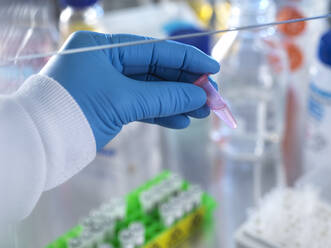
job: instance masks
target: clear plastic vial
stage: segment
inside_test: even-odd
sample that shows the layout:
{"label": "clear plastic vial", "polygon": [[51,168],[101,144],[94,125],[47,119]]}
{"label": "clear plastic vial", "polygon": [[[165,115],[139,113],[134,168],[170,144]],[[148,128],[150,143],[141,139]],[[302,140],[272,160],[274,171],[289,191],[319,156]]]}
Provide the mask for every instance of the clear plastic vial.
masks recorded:
{"label": "clear plastic vial", "polygon": [[145,191],[140,194],[140,198],[139,199],[141,204],[144,211],[147,212],[151,211],[154,206],[155,202],[153,197],[152,192],[149,191]]}
{"label": "clear plastic vial", "polygon": [[184,208],[182,204],[181,203],[181,199],[178,197],[174,197],[171,202],[171,207],[174,214],[176,220],[177,220],[183,217],[184,213]]}
{"label": "clear plastic vial", "polygon": [[88,230],[84,230],[82,234],[81,235],[81,240],[84,245],[84,247],[94,247],[96,244],[94,240],[93,233]]}
{"label": "clear plastic vial", "polygon": [[103,228],[103,239],[106,240],[111,240],[113,238],[115,230],[115,222],[111,221],[112,222],[106,222]]}
{"label": "clear plastic vial", "polygon": [[91,234],[91,239],[93,243],[97,245],[103,243],[105,234],[104,233],[104,226],[102,222],[98,221],[96,222],[94,222],[92,226],[91,226],[89,230]]}
{"label": "clear plastic vial", "polygon": [[102,18],[104,13],[103,9],[97,0],[64,0],[64,3],[68,6],[61,12],[60,17],[59,27],[63,42],[71,33],[76,31],[81,30],[97,31],[102,32],[102,28],[100,23],[100,19]]}
{"label": "clear plastic vial", "polygon": [[71,239],[68,243],[68,248],[81,248],[82,246],[82,241],[78,238],[73,238],[75,239]]}
{"label": "clear plastic vial", "polygon": [[142,223],[138,222],[133,222],[132,224],[131,222],[129,229],[131,232],[133,236],[135,245],[138,246],[140,246],[144,244],[145,240],[145,228]]}
{"label": "clear plastic vial", "polygon": [[119,239],[122,248],[134,248],[135,246],[135,244],[133,236],[130,230],[128,229],[123,229],[119,234]]}
{"label": "clear plastic vial", "polygon": [[181,203],[185,214],[191,211],[194,207],[193,199],[192,198],[189,192],[186,191],[185,190],[181,196]]}
{"label": "clear plastic vial", "polygon": [[107,243],[104,243],[100,245],[96,248],[113,248],[113,246]]}
{"label": "clear plastic vial", "polygon": [[182,178],[180,176],[176,175],[172,175],[168,180],[170,188],[171,188],[172,193],[176,193],[177,192],[181,189],[183,182]]}
{"label": "clear plastic vial", "polygon": [[115,204],[116,206],[116,211],[117,219],[120,220],[124,219],[126,215],[126,204],[125,200],[120,198],[121,199],[117,199]]}
{"label": "clear plastic vial", "polygon": [[173,210],[172,209],[171,205],[169,203],[165,203],[160,206],[160,214],[163,222],[165,226],[170,227],[175,221],[175,215]]}
{"label": "clear plastic vial", "polygon": [[193,206],[197,206],[201,204],[202,196],[202,190],[200,186],[196,185],[193,185],[189,188],[188,193],[190,197],[190,201],[192,202]]}
{"label": "clear plastic vial", "polygon": [[85,218],[81,221],[81,224],[84,230],[89,230],[90,228],[93,224],[93,218],[89,216]]}

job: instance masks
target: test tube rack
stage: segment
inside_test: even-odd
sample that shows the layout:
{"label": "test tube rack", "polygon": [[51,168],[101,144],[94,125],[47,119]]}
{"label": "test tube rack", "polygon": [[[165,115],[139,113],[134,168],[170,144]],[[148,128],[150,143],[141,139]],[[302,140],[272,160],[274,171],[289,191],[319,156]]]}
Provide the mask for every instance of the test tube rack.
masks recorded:
{"label": "test tube rack", "polygon": [[[115,215],[114,222],[110,222],[108,228],[105,229],[97,242],[88,242],[75,246],[73,241],[81,239],[86,228],[82,223],[76,226],[45,248],[70,248],[74,247],[85,248],[114,247],[115,248],[126,247],[163,248],[175,247],[186,240],[193,234],[200,229],[211,225],[213,212],[217,204],[213,198],[200,190],[198,186],[193,185],[168,171],[164,171],[153,179],[147,182],[130,193],[123,199],[125,210],[123,216]],[[123,236],[127,236],[131,226],[139,223],[143,228],[143,240],[133,245],[123,244],[125,243],[120,241]],[[154,204],[150,204],[147,209],[145,204],[142,203],[142,194],[154,190],[158,198]],[[159,196],[162,195],[161,185],[166,185],[170,180],[180,182],[177,186],[169,190],[169,187],[165,187],[166,191],[163,198]],[[171,208],[171,203],[175,213],[176,217],[165,220],[164,215],[167,209]],[[99,212],[104,206],[99,207],[101,208],[91,211],[90,216]],[[188,195],[194,195],[193,198],[188,199]],[[85,220],[90,218],[86,216]],[[184,207],[179,208],[179,205]],[[176,211],[179,209],[183,211]]]}

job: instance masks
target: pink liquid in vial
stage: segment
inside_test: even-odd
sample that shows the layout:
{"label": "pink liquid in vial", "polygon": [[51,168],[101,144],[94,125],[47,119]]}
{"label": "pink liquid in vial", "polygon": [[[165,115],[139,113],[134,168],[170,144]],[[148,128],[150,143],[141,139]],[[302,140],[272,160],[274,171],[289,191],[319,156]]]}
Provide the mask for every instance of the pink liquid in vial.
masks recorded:
{"label": "pink liquid in vial", "polygon": [[213,112],[231,128],[235,129],[236,127],[237,129],[237,123],[232,114],[229,108],[224,100],[218,92],[213,86],[210,82],[208,78],[208,75],[204,75],[194,82],[195,85],[201,87],[206,92],[207,96],[207,104]]}

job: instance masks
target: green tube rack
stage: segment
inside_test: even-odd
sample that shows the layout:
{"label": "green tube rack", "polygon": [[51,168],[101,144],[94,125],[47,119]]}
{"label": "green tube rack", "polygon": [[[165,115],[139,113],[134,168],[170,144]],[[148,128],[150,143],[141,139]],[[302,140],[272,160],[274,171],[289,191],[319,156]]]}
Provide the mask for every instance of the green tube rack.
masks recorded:
{"label": "green tube rack", "polygon": [[[110,244],[116,248],[121,248],[120,243],[118,239],[118,235],[120,231],[128,227],[130,223],[138,221],[142,223],[145,227],[145,244],[141,247],[148,248],[168,248],[177,246],[186,239],[199,228],[203,227],[207,227],[211,225],[213,212],[217,205],[214,199],[206,193],[203,192],[201,204],[190,212],[177,221],[170,227],[164,226],[157,209],[155,209],[148,213],[144,212],[139,200],[139,195],[144,191],[156,185],[170,176],[172,172],[164,171],[153,179],[147,182],[126,196],[126,215],[124,219],[116,223],[114,235],[112,239],[104,242]],[[83,231],[83,226],[78,225],[56,240],[45,247],[46,248],[69,248],[68,243],[71,239],[79,237]],[[190,187],[190,183],[184,180],[181,189],[186,190]]]}

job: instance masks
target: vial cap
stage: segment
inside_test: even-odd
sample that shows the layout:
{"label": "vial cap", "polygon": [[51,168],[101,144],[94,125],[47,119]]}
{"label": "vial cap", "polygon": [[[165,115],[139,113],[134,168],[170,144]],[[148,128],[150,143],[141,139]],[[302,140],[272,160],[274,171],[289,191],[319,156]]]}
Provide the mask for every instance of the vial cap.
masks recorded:
{"label": "vial cap", "polygon": [[88,7],[92,5],[93,5],[99,1],[100,0],[63,0],[64,4],[75,8],[83,8]]}
{"label": "vial cap", "polygon": [[322,36],[320,41],[318,54],[319,58],[323,63],[328,65],[331,66],[331,30],[327,32]]}

